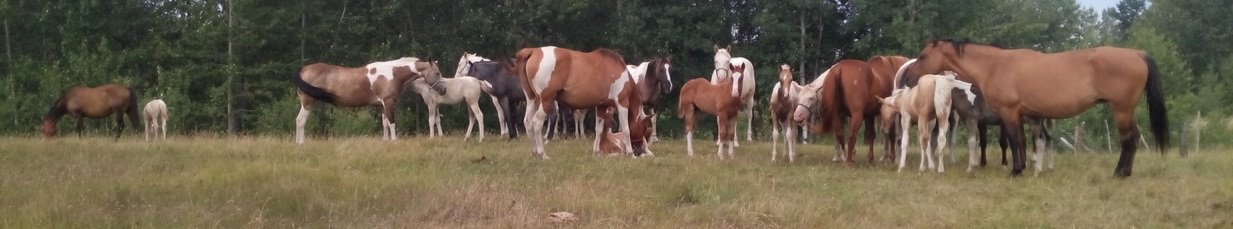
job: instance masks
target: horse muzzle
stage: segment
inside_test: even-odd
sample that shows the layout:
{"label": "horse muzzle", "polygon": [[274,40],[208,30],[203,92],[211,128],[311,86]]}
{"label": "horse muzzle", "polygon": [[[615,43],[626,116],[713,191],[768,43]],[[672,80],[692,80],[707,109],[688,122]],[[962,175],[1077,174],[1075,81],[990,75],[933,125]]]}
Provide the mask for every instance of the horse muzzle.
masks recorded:
{"label": "horse muzzle", "polygon": [[797,122],[802,122],[806,120],[810,115],[810,108],[803,105],[798,104],[798,105],[793,115],[793,119]]}

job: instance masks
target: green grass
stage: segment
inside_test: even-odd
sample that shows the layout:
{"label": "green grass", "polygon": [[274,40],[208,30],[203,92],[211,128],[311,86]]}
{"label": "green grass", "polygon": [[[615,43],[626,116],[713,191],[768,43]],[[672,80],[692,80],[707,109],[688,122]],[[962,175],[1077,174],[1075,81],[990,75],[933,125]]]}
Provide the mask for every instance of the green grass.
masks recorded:
{"label": "green grass", "polygon": [[997,165],[968,174],[962,164],[950,163],[946,174],[916,172],[914,157],[909,160],[910,170],[898,174],[887,162],[850,168],[830,162],[832,147],[825,145],[801,145],[802,158],[795,163],[769,163],[769,143],[741,143],[736,160],[717,161],[712,140],[699,139],[694,143],[700,155],[684,157],[684,143],[677,140],[657,143],[655,158],[593,157],[587,140],[553,141],[548,148],[552,160],[542,161],[531,157],[527,141],[490,138],[484,143],[463,143],[460,138],[430,139],[411,137],[389,143],[372,138],[311,138],[305,146],[294,145],[289,137],[177,138],[162,142],[143,142],[131,136],[125,139],[65,137],[53,140],[9,136],[0,142],[0,228],[61,228],[132,227],[155,228],[208,227],[314,227],[381,228],[470,227],[477,228],[554,226],[545,219],[548,212],[566,211],[578,214],[579,220],[566,225],[591,227],[718,228],[806,227],[811,228],[977,227],[1182,228],[1233,228],[1233,154],[1214,149],[1180,158],[1175,154],[1139,153],[1133,177],[1121,180],[1111,176],[1117,156],[1113,154],[1061,154],[1055,170],[1035,177],[1010,178],[1006,170]]}

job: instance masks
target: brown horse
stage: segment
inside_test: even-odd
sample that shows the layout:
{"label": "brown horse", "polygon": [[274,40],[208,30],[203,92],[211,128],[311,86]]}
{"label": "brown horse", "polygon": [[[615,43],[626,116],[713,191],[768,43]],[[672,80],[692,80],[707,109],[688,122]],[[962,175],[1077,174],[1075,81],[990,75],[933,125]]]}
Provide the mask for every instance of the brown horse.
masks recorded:
{"label": "brown horse", "polygon": [[[874,86],[876,96],[888,96],[891,90],[898,87],[892,87],[899,68],[909,61],[908,57],[898,56],[874,56],[868,60],[869,73],[875,79],[881,80],[878,82],[886,85]],[[883,132],[884,136],[884,158],[893,159],[894,157],[896,134],[892,132]],[[893,127],[896,123],[881,123],[881,125],[889,126]],[[880,90],[885,88],[885,92]]]}
{"label": "brown horse", "polygon": [[[658,116],[658,109],[665,94],[671,91],[673,87],[670,72],[672,62],[670,57],[665,57],[661,58],[655,58],[637,65],[627,65],[638,87],[642,104],[644,115],[650,119],[650,139],[657,139],[656,129]],[[578,123],[582,120],[576,120]]]}
{"label": "brown horse", "polygon": [[834,128],[842,129],[842,118],[849,117],[848,136],[846,140],[842,130],[834,131],[837,140],[843,147],[846,152],[843,158],[848,165],[855,165],[853,158],[855,151],[856,137],[863,124],[866,130],[865,141],[869,146],[869,161],[874,161],[873,143],[876,137],[874,122],[880,114],[881,106],[877,98],[889,95],[892,78],[876,78],[871,74],[867,63],[860,60],[842,60],[834,65],[816,80],[824,80],[819,95],[805,97],[814,102],[804,101],[799,102],[805,109],[798,107],[796,117],[799,121],[803,121],[813,109],[805,105],[821,104],[820,115],[821,120],[815,122],[812,131],[817,132],[827,132]]}
{"label": "brown horse", "polygon": [[1135,120],[1135,109],[1141,96],[1146,92],[1151,127],[1162,154],[1167,144],[1168,124],[1161,79],[1153,59],[1140,50],[1111,47],[1099,47],[1047,54],[1027,49],[1005,49],[989,45],[971,44],[962,41],[946,40],[933,40],[921,51],[919,59],[908,72],[920,74],[947,71],[956,71],[962,81],[972,82],[981,88],[990,108],[1001,116],[1004,127],[1009,131],[1013,154],[1012,176],[1020,175],[1025,166],[1023,123],[1024,118],[1036,118],[1057,119],[1073,117],[1102,102],[1110,106],[1121,139],[1122,151],[1113,175],[1120,177],[1131,176],[1136,146],[1135,141],[1139,134]]}
{"label": "brown horse", "polygon": [[718,154],[720,159],[724,159],[724,140],[728,140],[728,158],[734,158],[734,145],[736,141],[736,116],[743,107],[742,88],[742,80],[745,64],[738,65],[730,66],[733,71],[732,77],[721,79],[718,84],[712,84],[708,79],[698,78],[688,81],[682,88],[679,95],[678,118],[685,118],[685,127],[688,155],[693,156],[692,135],[696,121],[695,108],[709,114],[716,114],[718,123]]}
{"label": "brown horse", "polygon": [[293,77],[293,82],[298,89],[297,94],[301,103],[301,108],[296,120],[296,142],[302,145],[305,139],[304,129],[314,102],[320,101],[342,107],[380,106],[382,110],[382,120],[383,140],[397,140],[394,113],[398,98],[413,79],[424,78],[439,94],[444,94],[445,90],[440,84],[441,74],[435,61],[425,61],[412,57],[405,57],[396,60],[370,63],[363,67],[345,67],[322,63],[317,63],[304,66],[298,76]]}
{"label": "brown horse", "polygon": [[[642,155],[634,154],[629,134],[631,121],[637,121],[642,107],[637,86],[626,68],[624,61],[616,52],[606,49],[598,49],[587,53],[549,46],[537,48],[524,48],[517,53],[515,71],[523,82],[522,86],[528,102],[524,124],[528,128],[527,133],[531,139],[533,154],[543,159],[549,159],[544,149],[543,123],[548,114],[555,113],[558,105],[581,109],[595,108],[604,109],[616,106],[626,152],[637,157]],[[592,152],[598,154],[602,128],[600,114],[596,112],[596,136]]]}
{"label": "brown horse", "polygon": [[772,140],[773,145],[771,157],[771,161],[775,161],[777,156],[777,152],[779,145],[779,136],[782,131],[785,136],[784,142],[789,162],[793,162],[796,154],[795,147],[798,132],[798,128],[804,126],[804,122],[799,122],[792,118],[792,116],[797,108],[798,96],[798,92],[809,90],[793,80],[793,74],[789,65],[783,63],[779,75],[779,83],[775,85],[772,91],[772,96],[770,100],[770,110],[772,129]]}
{"label": "brown horse", "polygon": [[140,122],[138,120],[137,95],[127,87],[117,84],[109,84],[95,87],[76,86],[68,89],[53,104],[43,120],[42,129],[44,137],[54,137],[57,133],[56,125],[63,115],[70,114],[77,118],[76,129],[80,136],[84,136],[84,118],[101,119],[115,114],[117,124],[115,139],[119,138],[124,128],[124,121],[123,114],[127,113],[130,122],[133,128],[137,129]]}

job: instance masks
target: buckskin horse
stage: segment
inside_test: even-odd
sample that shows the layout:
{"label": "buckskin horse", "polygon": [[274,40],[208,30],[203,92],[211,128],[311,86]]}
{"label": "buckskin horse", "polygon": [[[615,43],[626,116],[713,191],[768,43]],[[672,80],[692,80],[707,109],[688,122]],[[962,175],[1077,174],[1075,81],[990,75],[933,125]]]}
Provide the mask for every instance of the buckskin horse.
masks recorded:
{"label": "buckskin horse", "polygon": [[126,87],[118,84],[108,84],[96,87],[74,86],[65,91],[53,104],[43,120],[42,125],[42,130],[44,137],[55,137],[58,131],[56,125],[63,115],[69,114],[77,118],[76,127],[79,136],[84,136],[84,118],[101,119],[115,114],[117,124],[115,138],[118,139],[124,130],[124,113],[128,116],[133,129],[137,129],[139,124],[137,102],[137,94]]}
{"label": "buckskin horse", "polygon": [[736,117],[743,105],[743,100],[740,95],[742,84],[744,65],[730,66],[735,72],[731,77],[720,80],[719,84],[713,84],[706,79],[698,78],[686,82],[681,89],[679,96],[678,117],[685,119],[685,129],[687,145],[687,152],[689,156],[693,155],[692,135],[696,121],[695,109],[717,116],[717,127],[718,148],[717,153],[720,159],[724,159],[724,141],[728,141],[727,148],[729,158],[734,160],[734,150],[736,138]]}
{"label": "buckskin horse", "polygon": [[1004,128],[1008,130],[1013,153],[1011,176],[1021,175],[1026,161],[1024,135],[1022,130],[1023,118],[1059,119],[1073,117],[1100,103],[1106,103],[1112,112],[1119,133],[1122,150],[1113,175],[1120,177],[1131,176],[1139,132],[1135,123],[1135,108],[1141,96],[1146,93],[1151,128],[1162,154],[1167,146],[1168,138],[1167,112],[1160,74],[1153,59],[1145,51],[1112,47],[1097,47],[1049,54],[1027,49],[1005,49],[994,46],[942,39],[930,41],[924,48],[910,71],[920,73],[957,72],[961,80],[975,83],[982,91],[990,108],[1001,116]]}
{"label": "buckskin horse", "polygon": [[319,101],[343,107],[381,106],[383,139],[388,140],[397,140],[394,113],[398,98],[407,84],[413,79],[424,78],[438,93],[445,94],[445,89],[439,85],[441,75],[435,61],[426,61],[413,57],[404,57],[390,61],[369,63],[364,67],[346,67],[322,63],[317,63],[303,66],[298,76],[294,76],[292,80],[298,89],[297,94],[302,107],[296,119],[296,143],[303,144],[305,139],[304,128],[315,102]]}
{"label": "buckskin horse", "polygon": [[[517,52],[515,72],[521,80],[528,104],[524,121],[532,146],[533,154],[542,159],[549,159],[544,149],[544,137],[542,133],[546,116],[557,111],[557,101],[563,106],[582,109],[594,108],[605,109],[616,106],[625,152],[635,157],[642,156],[633,152],[633,146],[630,140],[630,123],[640,119],[641,101],[637,87],[627,69],[624,60],[614,51],[606,49],[597,49],[591,52],[582,52],[551,46],[535,48],[525,48]],[[592,149],[595,154],[599,153],[599,143],[603,129],[600,112],[596,112],[595,130],[596,136]]]}

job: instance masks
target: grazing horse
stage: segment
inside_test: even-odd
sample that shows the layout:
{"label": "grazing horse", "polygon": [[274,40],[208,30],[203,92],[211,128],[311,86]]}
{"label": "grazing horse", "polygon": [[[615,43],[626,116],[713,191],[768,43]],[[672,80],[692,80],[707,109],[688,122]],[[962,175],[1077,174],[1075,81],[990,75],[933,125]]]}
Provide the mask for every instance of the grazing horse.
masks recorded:
{"label": "grazing horse", "polygon": [[1100,103],[1109,104],[1121,139],[1122,149],[1114,174],[1118,177],[1131,176],[1138,132],[1135,122],[1135,109],[1141,96],[1146,92],[1151,128],[1162,153],[1167,146],[1168,124],[1161,79],[1153,59],[1140,50],[1111,47],[1099,47],[1047,54],[1027,49],[1005,49],[993,46],[950,40],[932,40],[921,52],[917,62],[909,71],[917,73],[957,72],[961,80],[972,82],[982,89],[990,108],[1001,116],[1004,128],[1008,128],[1013,154],[1012,176],[1022,175],[1026,160],[1024,149],[1023,118],[1059,119],[1073,117]]}
{"label": "grazing horse", "polygon": [[164,140],[166,137],[166,127],[168,118],[168,109],[164,101],[160,99],[156,99],[147,103],[144,108],[144,116],[143,120],[145,124],[145,137],[148,142],[152,133],[157,139],[160,131]]}
{"label": "grazing horse", "polygon": [[744,65],[730,66],[735,72],[731,78],[722,79],[719,84],[711,84],[708,80],[699,78],[688,81],[683,86],[679,95],[678,118],[685,119],[685,129],[688,155],[693,156],[692,135],[696,121],[695,108],[706,113],[717,115],[718,123],[718,132],[717,136],[719,140],[717,153],[721,160],[724,158],[724,140],[728,140],[727,149],[729,158],[734,158],[734,150],[736,138],[735,132],[736,126],[736,117],[743,104],[740,92],[743,86],[740,82],[743,76]]}
{"label": "grazing horse", "polygon": [[44,137],[55,137],[58,131],[56,125],[63,115],[70,114],[77,118],[76,129],[80,136],[84,136],[84,125],[83,118],[101,119],[115,114],[117,124],[115,139],[119,138],[124,128],[124,113],[128,115],[133,129],[138,127],[137,94],[126,87],[118,84],[108,84],[95,87],[75,86],[68,89],[53,104],[43,120],[42,129]]}
{"label": "grazing horse", "polygon": [[793,80],[793,75],[789,65],[783,63],[779,75],[779,83],[774,86],[770,100],[770,108],[771,122],[773,131],[772,135],[773,145],[771,157],[771,161],[775,161],[779,144],[779,136],[782,128],[785,136],[784,142],[789,162],[793,162],[796,154],[795,148],[797,129],[804,126],[804,122],[799,122],[791,117],[797,108],[798,92],[809,90],[804,86],[800,85]]}
{"label": "grazing horse", "polygon": [[397,140],[394,112],[398,97],[404,89],[404,85],[417,78],[423,78],[439,93],[446,93],[445,89],[438,84],[442,80],[436,61],[423,61],[414,57],[405,57],[396,60],[370,63],[363,67],[346,67],[322,63],[317,63],[304,66],[299,75],[291,78],[298,89],[297,94],[302,106],[296,120],[296,143],[304,144],[304,127],[309,117],[313,103],[320,101],[342,107],[380,106],[382,110],[382,120],[383,140]]}
{"label": "grazing horse", "polygon": [[478,132],[479,137],[478,141],[482,142],[485,136],[483,119],[484,115],[479,106],[479,101],[482,91],[491,91],[491,85],[473,77],[465,76],[453,78],[444,78],[440,79],[439,84],[446,89],[444,94],[439,94],[426,83],[424,79],[416,79],[412,81],[412,89],[420,95],[428,109],[428,117],[429,137],[444,136],[441,123],[440,114],[438,108],[439,104],[459,104],[465,101],[468,108],[468,125],[464,140],[468,140],[476,123],[478,122]]}
{"label": "grazing horse", "polygon": [[[629,134],[631,122],[640,120],[641,101],[637,87],[627,70],[624,60],[616,52],[606,49],[598,49],[591,52],[582,52],[550,46],[535,48],[524,48],[518,52],[515,70],[521,80],[528,104],[524,121],[528,129],[527,134],[532,142],[532,153],[542,159],[548,159],[544,146],[543,132],[546,115],[556,112],[558,101],[563,106],[581,109],[595,108],[602,109],[616,107],[626,152],[636,157],[642,156],[633,152]],[[601,137],[602,124],[598,112],[596,112],[596,136],[592,149],[592,153],[599,153],[599,141]]]}
{"label": "grazing horse", "polygon": [[[752,141],[754,108],[756,104],[755,94],[756,80],[754,67],[750,60],[742,57],[731,57],[729,51],[732,47],[722,48],[715,46],[716,53],[714,57],[715,67],[710,79],[710,83],[715,84],[719,84],[723,79],[732,77],[730,76],[735,73],[730,67],[740,65],[746,67],[742,73],[744,77],[740,80],[741,95],[743,107],[741,111],[747,115],[747,131],[746,133],[747,141]],[[739,146],[739,143],[733,142],[734,145]]]}
{"label": "grazing horse", "polygon": [[902,171],[906,164],[906,154],[910,125],[913,121],[917,122],[921,156],[920,170],[924,171],[927,161],[930,169],[935,167],[932,158],[934,150],[931,146],[932,125],[936,123],[939,130],[937,144],[938,162],[937,169],[939,173],[944,172],[944,150],[946,146],[946,140],[952,108],[951,94],[953,89],[963,90],[972,99],[971,84],[954,79],[954,75],[926,75],[921,77],[916,86],[897,90],[890,96],[881,100],[884,110],[893,110],[899,115],[901,135],[898,171]]}
{"label": "grazing horse", "polygon": [[[650,139],[657,139],[656,129],[659,112],[655,110],[659,108],[665,94],[671,91],[673,87],[670,74],[671,64],[671,57],[664,58],[655,58],[637,65],[626,65],[632,75],[640,93],[640,98],[642,99],[643,115],[650,119]],[[581,122],[581,120],[576,120],[576,122]]]}
{"label": "grazing horse", "polygon": [[522,82],[514,72],[514,64],[512,60],[504,58],[496,61],[466,61],[469,57],[465,53],[459,68],[466,71],[465,75],[474,77],[487,83],[491,86],[487,92],[490,96],[496,108],[501,127],[501,133],[512,139],[517,137],[519,130],[525,131],[522,120],[522,113],[514,110],[525,101],[526,97],[522,87]]}

